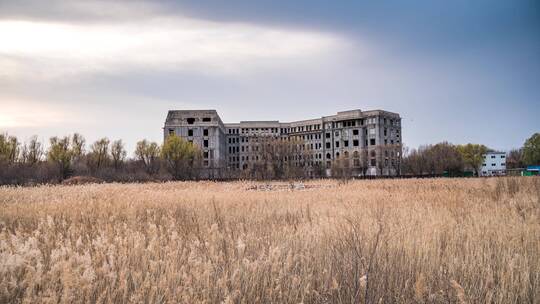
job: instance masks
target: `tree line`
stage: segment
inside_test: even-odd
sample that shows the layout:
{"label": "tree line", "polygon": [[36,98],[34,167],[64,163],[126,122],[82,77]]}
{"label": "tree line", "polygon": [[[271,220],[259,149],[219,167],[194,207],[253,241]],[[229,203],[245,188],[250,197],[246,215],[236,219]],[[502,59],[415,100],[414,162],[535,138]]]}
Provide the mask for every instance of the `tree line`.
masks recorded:
{"label": "tree line", "polygon": [[[492,150],[481,144],[476,144],[456,145],[446,142],[443,142],[432,145],[428,145],[406,151],[405,150],[401,165],[401,174],[417,176],[426,175],[442,175],[446,173],[451,176],[459,176],[468,171],[477,176],[484,161],[483,155]],[[506,169],[512,169],[524,168],[530,165],[540,165],[540,133],[535,133],[525,141],[523,147],[509,151],[506,157]]]}
{"label": "tree line", "polygon": [[[48,148],[34,136],[22,144],[17,137],[6,134],[0,134],[0,184],[24,184],[57,183],[74,176],[90,176],[107,181],[128,182],[166,180],[182,180],[199,178],[202,168],[202,152],[199,147],[177,136],[169,136],[162,145],[144,139],[137,142],[133,158],[128,158],[124,142],[120,140],[111,140],[105,137],[98,140],[88,146],[83,135],[76,133],[69,136],[50,138]],[[403,152],[403,158],[395,170],[401,175],[441,175],[445,173],[451,176],[458,176],[465,171],[470,171],[477,175],[483,162],[483,155],[491,149],[481,144],[454,145],[446,142],[425,146]],[[324,164],[318,162],[314,165],[309,153],[301,149],[304,145],[295,141],[283,141],[268,139],[258,143],[257,161],[237,175],[227,177],[268,179],[303,178],[308,176],[306,168],[311,168],[309,177],[324,177]],[[522,148],[512,150],[507,154],[506,163],[507,169],[519,168],[540,164],[540,132],[527,139]],[[358,155],[343,155],[332,164],[332,172],[335,177],[351,177],[351,162],[365,174],[368,167],[366,150]],[[223,178],[228,176],[219,175],[213,178]]]}
{"label": "tree line", "polygon": [[85,138],[81,134],[76,133],[70,136],[50,138],[48,148],[34,136],[22,144],[17,137],[6,134],[0,134],[0,184],[24,184],[57,183],[73,176],[90,176],[107,181],[129,182],[159,180],[182,179],[188,179],[195,176],[193,171],[199,167],[201,156],[201,152],[198,147],[176,136],[169,136],[165,142],[161,145],[145,139],[137,142],[133,158],[128,158],[124,142],[120,140],[111,140],[105,137],[93,142],[87,147]]}

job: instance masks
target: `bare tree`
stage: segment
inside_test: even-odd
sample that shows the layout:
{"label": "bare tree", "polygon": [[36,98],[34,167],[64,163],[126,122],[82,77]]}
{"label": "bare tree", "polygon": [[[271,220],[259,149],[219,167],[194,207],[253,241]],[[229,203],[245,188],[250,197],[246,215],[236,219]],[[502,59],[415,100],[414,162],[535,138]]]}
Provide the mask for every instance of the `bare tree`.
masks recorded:
{"label": "bare tree", "polygon": [[509,151],[506,161],[506,165],[507,169],[511,169],[524,168],[525,164],[523,160],[523,153],[522,149],[514,149]]}
{"label": "bare tree", "polygon": [[253,178],[269,179],[278,178],[305,177],[307,171],[310,152],[305,147],[305,143],[301,140],[294,138],[283,138],[272,136],[262,136],[254,139],[252,147],[257,153],[255,160],[251,159],[250,163],[248,175]]}
{"label": "bare tree", "polygon": [[343,152],[345,153],[336,158],[333,163],[331,169],[332,173],[332,177],[345,179],[350,177],[352,174],[352,169],[350,164],[350,160],[349,156],[347,152]]}
{"label": "bare tree", "polygon": [[148,141],[145,139],[138,142],[136,147],[135,154],[136,158],[142,163],[145,168],[146,172],[151,175],[156,173],[159,169],[159,161],[160,149],[157,143]]}
{"label": "bare tree", "polygon": [[78,133],[74,133],[71,139],[71,151],[73,159],[76,162],[80,161],[83,156],[84,156],[85,152],[85,145],[86,141],[84,137],[80,134]]}
{"label": "bare tree", "polygon": [[22,156],[22,160],[24,163],[32,166],[39,162],[42,158],[44,153],[42,143],[38,142],[37,136],[32,136],[34,137],[31,137],[28,143],[24,144],[22,150],[21,154]]}
{"label": "bare tree", "polygon": [[411,149],[409,153],[402,160],[402,169],[404,174],[421,175],[427,174],[436,175],[440,175],[446,172],[451,175],[462,171],[464,167],[464,162],[461,154],[456,146],[446,142],[442,142],[435,145],[422,146],[417,149]]}
{"label": "bare tree", "polygon": [[91,145],[90,152],[88,155],[88,161],[89,167],[94,170],[98,170],[105,166],[109,163],[110,159],[109,150],[109,146],[110,140],[107,138],[103,138],[98,140]]}
{"label": "bare tree", "polygon": [[111,147],[111,154],[114,168],[117,170],[122,166],[127,155],[124,145],[122,141],[123,140],[117,140],[112,142]]}

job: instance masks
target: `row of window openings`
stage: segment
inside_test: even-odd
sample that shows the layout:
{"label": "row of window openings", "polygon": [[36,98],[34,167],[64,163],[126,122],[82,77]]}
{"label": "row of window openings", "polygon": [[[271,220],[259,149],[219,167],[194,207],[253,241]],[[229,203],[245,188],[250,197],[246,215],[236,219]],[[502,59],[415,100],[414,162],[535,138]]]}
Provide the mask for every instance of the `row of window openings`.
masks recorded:
{"label": "row of window openings", "polygon": [[[252,132],[256,132],[277,133],[279,129],[280,133],[285,134],[287,133],[302,132],[317,130],[321,129],[321,124],[316,124],[314,125],[310,125],[294,127],[287,128],[248,128],[232,129],[228,129],[228,134],[243,134]],[[332,122],[328,127],[334,128],[347,127],[364,126],[364,120],[354,120],[339,122]],[[366,120],[368,124],[376,124],[376,118],[371,118]],[[397,122],[391,119],[389,121],[391,126],[400,125]],[[383,124],[387,125],[387,119],[383,117]]]}
{"label": "row of window openings", "polygon": [[[388,152],[390,151],[386,150],[384,152],[384,157],[388,158],[389,157],[395,158],[394,157],[396,156],[400,157],[399,156],[399,152],[397,153],[393,152],[395,151]],[[317,154],[307,155],[308,160],[309,158],[314,159],[312,158],[318,159],[322,159],[322,153],[315,153]],[[228,159],[231,161],[235,161],[233,160],[239,161],[241,157],[237,156],[233,156]],[[360,156],[359,152],[358,151],[354,151],[353,156],[353,158],[359,158]],[[295,155],[294,154],[293,159],[297,160],[298,159],[302,159],[302,155]],[[256,155],[252,155],[252,160],[258,160],[260,156]],[[371,150],[370,157],[376,157],[376,152]],[[249,160],[249,156],[241,156],[242,161],[247,160]],[[331,159],[332,157],[330,153],[327,153],[326,156],[327,159]],[[349,157],[348,151],[344,152],[344,157],[347,158]],[[340,152],[336,152],[336,158],[340,157]]]}
{"label": "row of window openings", "polygon": [[[364,129],[365,131],[365,135],[371,135],[375,135],[375,128],[370,128],[368,129]],[[359,135],[359,129],[353,129],[353,136],[358,135]],[[388,136],[388,129],[385,128],[383,131],[383,135],[386,136]],[[396,137],[398,138],[400,137],[399,133],[401,132],[398,130],[396,130]],[[330,138],[331,137],[331,133],[326,133],[326,138]],[[339,133],[337,130],[335,133],[336,138],[338,135],[339,137]]]}
{"label": "row of window openings", "polygon": [[[358,125],[359,126],[363,126],[364,124],[364,119],[359,119],[361,120],[354,120],[338,122],[327,123],[325,127],[329,128],[354,127]],[[383,125],[387,125],[387,123],[392,126],[399,126],[399,120],[388,119],[383,117],[381,121]],[[369,118],[365,119],[365,120],[365,124],[369,125],[370,124],[376,124],[379,118],[375,117],[371,117],[373,118]]]}
{"label": "row of window openings", "polygon": [[[229,138],[228,141],[229,144],[240,143],[259,142],[259,138],[245,138]],[[307,140],[320,139],[320,135],[315,134],[315,136],[311,135],[305,135],[300,137],[300,139]],[[392,140],[388,141],[388,139],[384,139],[384,145],[387,145],[390,141],[390,145],[395,143],[399,144],[401,142],[398,140]],[[376,139],[372,138],[373,139],[369,139],[369,145],[376,145]],[[359,140],[354,139],[353,142],[353,146],[359,146]],[[349,141],[344,139],[344,146],[347,147],[349,146]],[[325,146],[330,149],[330,143],[328,141]],[[315,143],[319,147],[315,147],[316,149],[322,147],[320,143]],[[280,138],[280,140],[288,140],[291,138]],[[339,147],[339,141],[336,141],[336,147]],[[368,141],[366,138],[365,146],[368,146]],[[313,144],[311,144],[311,149],[313,149]]]}
{"label": "row of window openings", "polygon": [[[188,137],[193,137],[195,133],[194,134],[194,129],[188,129]],[[209,136],[209,129],[203,129],[203,136]],[[175,135],[175,130],[173,129],[169,129],[169,135]]]}
{"label": "row of window openings", "polygon": [[[237,138],[239,137],[229,137],[228,139],[228,143],[231,144],[238,143],[259,142],[259,137],[255,137],[251,138],[243,137]],[[308,140],[314,140],[321,139],[321,134],[309,134],[307,135],[298,136],[292,137],[284,137],[278,138],[281,140],[299,139]]]}
{"label": "row of window openings", "polygon": [[[387,167],[390,163],[393,167],[396,163],[394,159],[388,160],[390,159],[384,159],[384,166]],[[361,165],[361,160],[357,158],[353,160],[353,166],[356,167],[360,167]],[[319,165],[323,162],[319,160],[315,160],[317,161],[308,161],[308,164],[312,166],[317,165]],[[371,158],[370,161],[370,166],[374,167],[375,165],[376,167],[377,162],[375,158]],[[259,160],[258,156],[253,156],[251,161],[257,161]],[[244,161],[249,161],[249,157],[242,157],[241,159],[244,163]],[[330,168],[331,164],[331,160],[326,162],[328,168]],[[291,159],[291,161],[297,161],[302,160],[300,159]],[[233,165],[237,168],[239,168],[239,164],[237,164]],[[239,158],[237,158],[236,157],[236,162],[240,162]],[[230,159],[231,162],[235,162],[235,160],[234,159]],[[295,162],[295,165],[299,165],[299,163]],[[246,167],[246,165],[243,166]],[[284,160],[287,161],[289,160]]]}
{"label": "row of window openings", "polygon": [[[497,166],[497,164],[495,163],[491,163],[492,168],[493,167]],[[485,167],[487,166],[486,163],[483,163],[482,166]],[[506,166],[506,164],[504,163],[499,164],[502,166]]]}
{"label": "row of window openings", "polygon": [[[321,138],[321,134],[309,134],[307,135],[302,135],[301,134],[300,139],[307,140],[319,139]],[[228,139],[228,143],[249,142],[249,138],[241,137],[242,138],[237,138],[233,137]],[[353,129],[353,136],[355,136],[359,135],[359,129]],[[369,134],[374,135],[375,133],[375,129],[369,129]],[[384,136],[388,136],[388,132],[386,128],[383,132]],[[331,133],[326,133],[325,137],[327,138],[331,138]],[[399,132],[399,130],[396,130],[396,137],[398,138],[400,137]],[[339,136],[339,132],[336,131],[335,134],[336,137]],[[368,129],[365,129],[365,134],[368,135]],[[255,141],[258,141],[258,138],[255,138]]]}
{"label": "row of window openings", "polygon": [[[322,152],[317,154],[301,156],[303,155],[295,155],[291,156],[290,160],[311,160],[316,159],[314,160],[321,159],[322,161]],[[233,156],[228,158],[230,162],[241,161],[248,161],[250,160],[250,156]],[[252,161],[257,161],[259,160],[259,156],[257,155],[252,155],[251,158]],[[359,153],[355,151],[354,155],[353,153],[353,158],[358,158],[360,157]],[[331,154],[327,152],[326,157],[327,159],[331,159]],[[287,161],[290,159],[286,156],[285,156],[284,160]],[[345,153],[345,157],[347,158],[349,157],[348,153]],[[340,153],[336,153],[336,157],[339,157]],[[375,158],[375,155],[371,156]]]}
{"label": "row of window openings", "polygon": [[[203,140],[203,146],[204,148],[208,148],[209,146],[209,141],[207,140]],[[193,140],[188,140],[189,143],[193,144]]]}
{"label": "row of window openings", "polygon": [[[195,123],[196,119],[197,118],[187,118],[186,120],[189,125],[191,125]],[[210,122],[211,120],[211,118],[209,117],[203,117],[202,120],[204,122]]]}
{"label": "row of window openings", "polygon": [[[249,152],[249,146],[238,146],[234,147],[229,145],[229,153]],[[318,149],[322,148],[322,143],[314,143],[316,144],[310,143],[312,144],[299,145],[300,150],[312,149]],[[365,146],[371,145],[372,146],[376,145],[376,139],[370,139],[369,142],[365,139]],[[259,146],[251,146],[251,152],[259,152]],[[343,140],[343,147],[350,147],[349,140]],[[352,140],[352,146],[357,147],[359,146],[359,140]],[[336,140],[335,144],[335,148],[340,148],[340,142]],[[326,149],[331,149],[331,143],[327,141],[326,145]],[[387,139],[384,140],[385,146],[387,143]],[[393,140],[391,140],[391,144],[395,144]],[[399,143],[399,141],[396,142]],[[207,145],[204,146],[207,147]]]}
{"label": "row of window openings", "polygon": [[300,132],[307,131],[320,130],[322,125],[318,124],[314,124],[316,125],[309,125],[296,127],[284,128],[247,128],[233,129],[229,129],[228,132],[230,134],[238,134],[242,133],[243,134],[253,132],[274,133],[278,133],[278,129],[281,134],[282,134],[294,132]]}
{"label": "row of window openings", "polygon": [[[491,159],[495,159],[496,157],[496,155],[491,155]],[[503,159],[505,158],[505,155],[500,155],[500,158]]]}
{"label": "row of window openings", "polygon": [[[258,138],[252,139],[241,137],[243,138],[229,138],[227,143],[231,144],[241,142],[241,143],[248,142],[254,142],[252,141],[258,142]],[[320,134],[315,134],[315,136],[311,135],[304,135],[302,138],[305,140],[320,139]],[[374,139],[370,139],[369,142],[370,145],[376,145],[376,140]],[[359,140],[353,140],[353,146],[359,146]],[[344,146],[347,147],[349,146],[349,142],[348,140],[344,140]],[[326,144],[326,148],[331,148],[331,145],[328,141]],[[339,141],[336,141],[336,143],[335,147],[339,147]],[[388,140],[386,139],[385,138],[384,143],[386,145],[388,144]],[[394,144],[394,142],[393,138],[391,141],[390,139],[390,144]],[[368,146],[368,140],[365,141],[365,146]],[[326,133],[328,139],[330,133]],[[318,148],[316,145],[315,149],[320,148],[320,143]],[[397,140],[395,142],[399,144],[399,140]],[[311,144],[311,149],[313,149],[313,144]]]}

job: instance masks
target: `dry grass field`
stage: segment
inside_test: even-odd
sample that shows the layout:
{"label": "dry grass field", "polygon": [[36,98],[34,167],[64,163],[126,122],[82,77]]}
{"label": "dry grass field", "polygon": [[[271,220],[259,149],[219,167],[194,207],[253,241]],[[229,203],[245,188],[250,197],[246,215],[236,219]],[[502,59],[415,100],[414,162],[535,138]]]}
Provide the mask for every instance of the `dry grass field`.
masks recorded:
{"label": "dry grass field", "polygon": [[291,189],[284,183],[235,182],[231,183],[191,182],[152,184],[111,184],[22,188],[0,188],[0,303],[7,303],[279,303],[540,303],[540,178],[494,178],[490,179],[447,179],[352,181],[344,184],[334,181],[312,181]]}

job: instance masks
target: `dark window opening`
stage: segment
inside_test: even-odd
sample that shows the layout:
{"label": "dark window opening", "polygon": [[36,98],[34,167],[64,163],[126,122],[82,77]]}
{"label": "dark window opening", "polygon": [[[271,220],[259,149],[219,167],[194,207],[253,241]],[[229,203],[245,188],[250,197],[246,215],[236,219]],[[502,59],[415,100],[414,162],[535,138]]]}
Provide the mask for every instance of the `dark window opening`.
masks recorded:
{"label": "dark window opening", "polygon": [[195,120],[195,118],[187,118],[187,123],[191,125],[192,124],[194,124]]}
{"label": "dark window opening", "polygon": [[205,117],[201,120],[204,122],[210,122],[211,120],[211,118],[207,117]]}
{"label": "dark window opening", "polygon": [[375,159],[371,159],[370,162],[371,166],[376,166],[376,160]]}
{"label": "dark window opening", "polygon": [[370,145],[375,145],[376,144],[375,139],[370,139]]}
{"label": "dark window opening", "polygon": [[175,133],[174,129],[169,129],[169,135],[174,135]]}
{"label": "dark window opening", "polygon": [[359,130],[357,129],[353,129],[353,135],[359,135]]}
{"label": "dark window opening", "polygon": [[336,141],[335,143],[335,147],[338,148],[339,148],[339,141]]}
{"label": "dark window opening", "polygon": [[208,129],[204,129],[203,132],[203,136],[208,136],[209,132],[209,130]]}
{"label": "dark window opening", "polygon": [[206,147],[210,146],[209,145],[209,141],[208,140],[204,140],[203,142],[203,146]]}
{"label": "dark window opening", "polygon": [[357,140],[353,140],[353,146],[356,146],[354,147],[359,146],[359,141]]}
{"label": "dark window opening", "polygon": [[349,145],[349,141],[348,140],[344,140],[344,147],[348,147]]}
{"label": "dark window opening", "polygon": [[188,131],[188,136],[193,136],[193,131],[194,130],[190,129]]}

